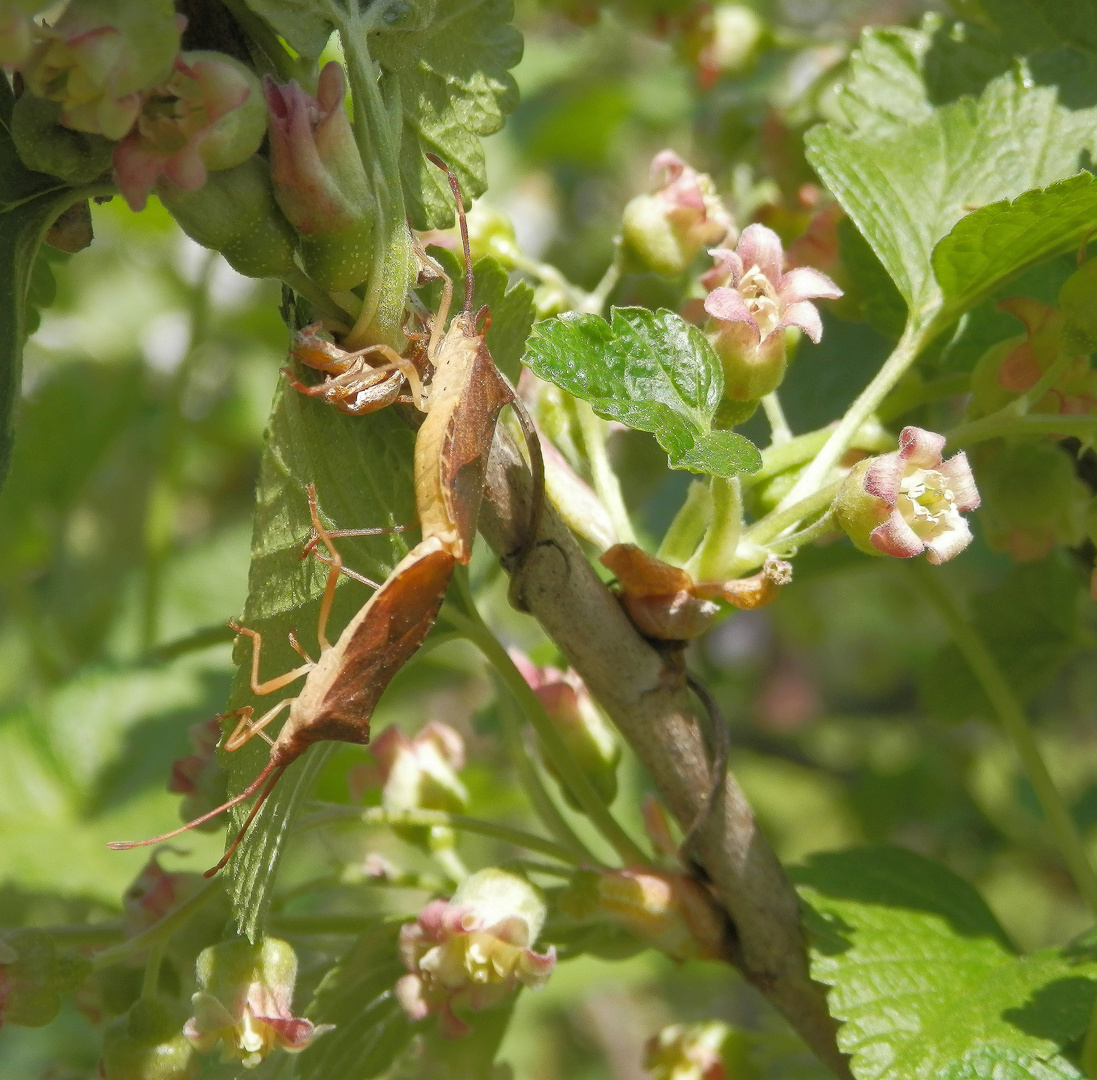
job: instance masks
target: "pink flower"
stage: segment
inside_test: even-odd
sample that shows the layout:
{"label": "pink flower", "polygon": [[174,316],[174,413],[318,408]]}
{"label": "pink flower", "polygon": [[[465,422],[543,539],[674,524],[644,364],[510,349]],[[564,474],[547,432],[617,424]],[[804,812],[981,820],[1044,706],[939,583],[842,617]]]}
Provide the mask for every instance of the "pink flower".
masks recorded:
{"label": "pink flower", "polygon": [[707,1021],[690,1024],[675,1024],[664,1028],[646,1043],[644,1065],[650,1071],[652,1080],[728,1080],[731,1075],[725,1067],[725,1049],[738,1033],[720,1021]]}
{"label": "pink flower", "polygon": [[159,851],[152,857],[122,897],[123,910],[122,923],[127,937],[135,936],[153,925],[173,908],[197,892],[204,882],[200,874],[192,873],[169,873],[158,864]]}
{"label": "pink flower", "polygon": [[626,206],[623,216],[623,237],[626,248],[647,268],[663,274],[680,274],[706,245],[724,241],[734,229],[734,221],[717,195],[711,177],[695,170],[669,149],[655,155],[651,165],[652,181],[662,180],[662,184],[653,194],[637,196]]}
{"label": "pink flower", "polygon": [[979,507],[980,497],[966,456],[962,452],[943,462],[944,436],[911,426],[901,431],[899,451],[863,460],[849,473],[835,506],[839,523],[859,548],[901,558],[910,558],[925,552],[930,563],[939,564],[952,558],[969,545],[972,535],[963,514]]}
{"label": "pink flower", "polygon": [[297,970],[297,957],[288,942],[266,937],[260,944],[253,945],[243,940],[219,943],[202,951],[197,962],[198,991],[192,997],[193,1014],[182,1029],[188,1040],[200,1051],[208,1052],[221,1043],[225,1060],[238,1059],[247,1067],[258,1066],[276,1046],[294,1053],[305,1049],[316,1036],[330,1029],[331,1025],[314,1025],[307,1019],[294,1017],[290,1008]]}
{"label": "pink flower", "polygon": [[53,27],[39,26],[33,31],[40,42],[20,69],[30,92],[62,104],[62,123],[75,130],[121,139],[133,124],[141,108],[143,92],[169,77],[178,48],[183,21],[176,18],[171,0],[143,0],[138,4],[125,5],[97,0],[73,0]]}
{"label": "pink flower", "polygon": [[828,276],[810,267],[797,267],[783,273],[784,252],[778,235],[761,224],[746,227],[735,250],[719,248],[710,251],[717,264],[701,281],[711,290],[703,305],[710,318],[706,328],[725,369],[725,397],[738,401],[754,400],[775,389],[783,377],[786,361],[785,328],[798,327],[814,342],[819,342],[823,330],[820,315],[810,299],[841,297],[842,292]]}
{"label": "pink flower", "polygon": [[415,1021],[437,1013],[442,1035],[457,1038],[470,1030],[454,1009],[482,1010],[496,1003],[522,985],[536,990],[545,984],[555,965],[555,949],[539,954],[532,948],[544,922],[546,907],[536,890],[522,878],[490,867],[464,880],[451,900],[433,900],[422,911],[417,921],[402,927],[399,943],[400,955],[408,974],[397,980],[396,995],[408,1016]]}
{"label": "pink flower", "polygon": [[243,162],[258,149],[266,130],[266,118],[259,80],[242,63],[219,53],[186,53],[177,58],[174,71],[166,82],[149,93],[132,130],[114,149],[114,176],[127,203],[134,210],[142,210],[155,184],[164,176],[183,191],[194,191],[206,183],[207,171],[229,168]]}

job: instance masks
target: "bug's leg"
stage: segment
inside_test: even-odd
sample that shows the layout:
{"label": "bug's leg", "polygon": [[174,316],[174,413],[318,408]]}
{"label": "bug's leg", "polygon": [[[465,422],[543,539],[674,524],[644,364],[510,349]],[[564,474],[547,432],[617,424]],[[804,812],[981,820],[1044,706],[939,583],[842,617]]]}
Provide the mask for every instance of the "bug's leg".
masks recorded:
{"label": "bug's leg", "polygon": [[323,594],[317,626],[317,638],[322,652],[327,651],[331,646],[326,636],[327,623],[329,618],[339,577],[343,569],[343,562],[320,518],[314,484],[308,484],[307,491],[313,531],[328,550],[331,560],[321,560],[329,563],[330,569]]}
{"label": "bug's leg", "polygon": [[288,635],[289,644],[305,661],[311,664],[316,663],[313,660],[298,642],[295,631],[291,630]]}
{"label": "bug's leg", "polygon": [[[359,582],[376,591],[381,588],[380,584],[344,565],[340,565],[338,568],[341,573]],[[323,554],[318,551],[314,551],[315,557],[320,561],[325,563],[330,566],[334,565],[330,557]]]}
{"label": "bug's leg", "polygon": [[259,786],[261,781],[267,781],[264,787],[232,843],[217,864],[204,872],[203,877],[210,878],[224,867],[229,862],[261,807],[268,797],[287,766],[283,765],[275,767],[272,761],[260,774],[248,789],[249,794]]}
{"label": "bug's leg", "polygon": [[417,239],[413,239],[413,249],[420,262],[423,277],[419,280],[441,280],[443,284],[443,291],[437,312],[431,321],[431,330],[427,348],[427,357],[433,363],[445,331],[445,326],[453,296],[453,281],[437,261],[428,255]]}
{"label": "bug's leg", "polygon": [[328,378],[314,385],[308,385],[299,380],[291,367],[283,367],[281,371],[290,386],[299,393],[312,397],[325,395],[332,380]]}
{"label": "bug's leg", "polygon": [[252,710],[249,706],[239,710],[240,719],[236,727],[224,744],[224,749],[228,751],[234,751],[246,743],[255,735],[263,735],[263,729],[285,708],[296,698],[285,698],[265,713],[259,720],[251,722]]}
{"label": "bug's leg", "polygon": [[252,639],[252,659],[250,685],[252,692],[258,696],[263,696],[278,690],[306,674],[313,667],[311,663],[301,666],[265,682],[260,682],[259,675],[261,648],[261,635],[258,631],[244,627],[234,620],[229,620],[229,626],[238,633],[246,635]]}
{"label": "bug's leg", "polygon": [[[344,537],[366,537],[405,532],[415,526],[409,525],[392,525],[367,528],[351,529],[326,530],[327,536],[332,539]],[[315,550],[320,541],[320,537],[314,530],[303,547],[300,558],[304,559]],[[351,576],[356,576],[348,569],[344,568],[344,572]],[[358,580],[365,580],[359,576]],[[323,561],[327,561],[321,557]]]}
{"label": "bug's leg", "polygon": [[407,380],[417,408],[421,411],[426,411],[423,404],[423,385],[418,371],[410,359],[402,356],[389,346],[378,344],[359,351],[355,356],[362,358],[370,354],[378,354],[384,357],[389,362],[371,369],[380,374],[388,371],[399,370]]}

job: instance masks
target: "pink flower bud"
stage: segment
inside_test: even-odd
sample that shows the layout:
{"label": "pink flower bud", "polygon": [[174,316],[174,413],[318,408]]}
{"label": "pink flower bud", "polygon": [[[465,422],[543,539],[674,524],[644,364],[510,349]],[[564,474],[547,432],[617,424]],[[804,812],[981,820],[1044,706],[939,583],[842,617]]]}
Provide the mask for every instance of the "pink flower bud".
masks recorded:
{"label": "pink flower bud", "polygon": [[30,92],[62,104],[61,122],[76,130],[120,139],[127,133],[140,111],[143,92],[169,77],[180,42],[181,22],[176,18],[171,0],[144,0],[137,4],[124,0],[73,0],[53,27],[40,27],[34,32],[39,42],[20,71]]}
{"label": "pink flower bud", "polygon": [[716,1020],[689,1024],[675,1024],[664,1028],[646,1044],[644,1064],[651,1074],[651,1080],[756,1080],[762,1073],[748,1057],[749,1046],[748,1035]]}
{"label": "pink flower bud", "polygon": [[782,380],[787,363],[785,330],[791,327],[800,329],[816,344],[822,336],[822,323],[816,307],[808,301],[817,298],[837,299],[843,293],[828,276],[810,267],[798,267],[783,273],[784,252],[778,235],[763,225],[753,224],[745,229],[735,250],[720,248],[710,251],[717,264],[702,280],[711,290],[703,305],[710,318],[705,326],[710,340],[723,363],[725,378],[724,397],[736,401],[753,401],[775,389]]}
{"label": "pink flower bud", "polygon": [[[397,728],[389,727],[370,745],[375,764],[356,766],[347,775],[353,799],[359,799],[369,787],[382,787],[381,804],[384,809],[395,813],[419,809],[461,813],[468,807],[469,793],[457,774],[464,766],[464,743],[459,733],[444,723],[432,720],[411,740]],[[452,846],[454,838],[451,830],[445,827],[397,826],[395,831],[406,840],[429,849]]]}
{"label": "pink flower bud", "polygon": [[156,852],[123,895],[123,927],[127,937],[135,936],[153,925],[171,910],[198,891],[205,881],[200,874],[183,872],[171,873],[164,870],[158,863],[159,852]]}
{"label": "pink flower bud", "polygon": [[981,499],[965,454],[961,452],[946,461],[941,460],[945,437],[916,427],[905,427],[901,433],[899,451],[859,461],[846,479],[835,503],[837,521],[860,550],[907,559],[926,551],[929,562],[939,564],[953,558],[970,543],[972,536],[963,514],[978,508]]}
{"label": "pink flower bud", "polygon": [[207,172],[239,166],[259,148],[266,130],[266,111],[258,78],[243,64],[228,55],[212,52],[181,53],[168,80],[148,93],[133,129],[115,148],[113,162],[116,181],[131,210],[142,210],[154,185],[164,176],[183,191],[195,191],[206,182]]}
{"label": "pink flower bud", "polygon": [[723,241],[734,230],[734,221],[720,200],[710,177],[695,170],[670,150],[663,150],[653,159],[651,167],[652,180],[662,179],[662,185],[653,194],[637,196],[628,203],[623,213],[623,247],[643,268],[664,274],[678,274],[684,271],[705,246]]}
{"label": "pink flower bud", "polygon": [[[613,731],[602,715],[579,675],[572,668],[565,671],[552,667],[538,667],[517,650],[511,650],[510,655],[526,681],[535,692],[578,765],[582,768],[603,800],[609,805],[617,795],[617,768],[621,755],[621,747]],[[580,808],[565,785],[562,789],[566,800],[576,809]],[[545,767],[559,779],[559,775],[549,760]]]}
{"label": "pink flower bud", "polygon": [[128,1012],[108,1026],[104,1034],[100,1073],[107,1080],[188,1080],[195,1075],[197,1067],[193,1047],[182,1031],[186,1013],[172,1003],[156,998],[140,998]]}
{"label": "pink flower bud", "polygon": [[290,1006],[297,973],[297,958],[291,946],[280,939],[266,938],[255,946],[243,940],[220,943],[205,949],[198,957],[196,972],[199,989],[192,997],[192,1012],[183,1029],[187,1039],[200,1051],[209,1052],[220,1043],[225,1060],[240,1060],[246,1068],[259,1065],[276,1046],[294,1053],[305,1049],[316,1036],[330,1029],[331,1025],[313,1025],[309,1020],[293,1016]]}
{"label": "pink flower bud", "polygon": [[[188,738],[195,752],[173,762],[166,790],[186,796],[180,804],[180,816],[185,821],[190,821],[223,802],[225,798],[226,774],[217,759],[215,751],[222,734],[220,716],[190,726]],[[215,819],[201,827],[211,831],[222,827],[222,823]]]}
{"label": "pink flower bud", "polygon": [[578,920],[606,919],[622,927],[651,946],[676,959],[717,958],[724,954],[724,918],[703,888],[689,876],[650,869],[596,870],[583,869],[576,872],[559,898],[560,910]]}
{"label": "pink flower bud", "polygon": [[545,984],[555,965],[555,949],[539,954],[533,948],[545,919],[546,907],[538,892],[524,878],[490,867],[465,878],[450,901],[436,900],[427,905],[414,923],[406,924],[401,930],[399,944],[401,959],[408,973],[397,981],[396,995],[408,1016],[415,1021],[437,1013],[440,1033],[449,1038],[466,1034],[469,1025],[457,1015],[456,1009],[480,1010],[495,1004],[522,985],[536,990]]}
{"label": "pink flower bud", "polygon": [[333,60],[320,72],[315,100],[294,82],[280,87],[268,77],[263,81],[270,118],[270,145],[272,173],[276,197],[287,218],[302,237],[302,256],[309,272],[325,289],[352,289],[366,278],[373,256],[372,241],[375,201],[344,105],[345,81],[341,66]]}

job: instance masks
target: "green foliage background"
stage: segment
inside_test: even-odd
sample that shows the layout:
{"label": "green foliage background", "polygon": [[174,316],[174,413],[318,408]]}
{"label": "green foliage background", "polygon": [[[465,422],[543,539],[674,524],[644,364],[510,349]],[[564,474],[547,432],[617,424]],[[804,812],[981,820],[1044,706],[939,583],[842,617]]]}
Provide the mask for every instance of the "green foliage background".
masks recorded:
{"label": "green foliage background", "polygon": [[[288,343],[275,287],[245,280],[184,238],[157,205],[134,217],[117,200],[94,209],[96,244],[72,258],[45,252],[34,269],[32,295],[51,302],[26,352],[10,476],[0,496],[0,923],[48,924],[111,917],[147,854],[106,852],[105,841],[163,831],[178,823],[178,798],[163,791],[172,760],[188,752],[187,726],[224,708],[235,673],[225,621],[245,610],[261,443]],[[940,862],[975,886],[950,911],[916,915],[939,936],[962,937],[973,984],[1012,964],[1000,1009],[1024,1010],[1030,987],[1095,974],[1091,955],[1057,951],[1091,924],[1052,845],[1030,786],[966,667],[905,568],[835,545],[801,553],[795,583],[772,609],[729,617],[691,650],[690,663],[715,690],[732,727],[732,766],[782,860],[806,863],[798,879],[821,922],[816,978],[857,996],[857,964],[826,932],[871,935],[908,902],[883,885],[851,898],[841,883],[861,870],[812,855],[867,844],[899,844]],[[917,155],[896,129],[860,108],[855,94],[829,101],[825,73],[863,18],[896,19],[892,6],[759,4],[779,37],[750,70],[702,95],[670,50],[613,12],[586,30],[529,1],[518,7],[526,54],[514,71],[522,101],[504,130],[485,142],[490,202],[513,215],[523,247],[592,288],[610,259],[621,206],[642,189],[651,155],[669,144],[712,173],[744,222],[777,185],[772,224],[792,240],[808,221],[794,194],[810,177],[799,128],[823,116],[832,122],[810,142],[811,164],[837,189],[860,151],[873,163]],[[888,352],[904,307],[938,303],[931,264],[950,304],[984,286],[989,297],[925,367],[934,377],[969,371],[985,345],[1017,332],[990,302],[1020,290],[1049,301],[1070,267],[1052,260],[1002,289],[994,275],[998,250],[966,234],[932,251],[968,202],[983,206],[964,226],[1008,239],[1009,213],[1041,214],[1041,207],[994,204],[1003,190],[1049,183],[1063,173],[1051,165],[1018,179],[945,177],[951,201],[918,218],[892,256],[845,237],[877,289],[860,297],[868,323],[828,315],[823,344],[794,363],[781,397],[796,432],[838,417]],[[544,992],[520,996],[500,1054],[522,1080],[633,1080],[643,1040],[670,1021],[720,1017],[758,1033],[754,1057],[770,1077],[826,1075],[766,1005],[722,964],[673,963],[648,952],[620,962],[585,956],[561,965]],[[979,540],[941,576],[968,607],[1026,702],[1054,776],[1097,858],[1097,620],[1073,553],[1060,551],[1020,569]],[[520,794],[496,739],[499,727],[482,666],[469,647],[443,644],[397,680],[375,716],[375,730],[445,719],[470,737],[472,810],[522,813]],[[974,70],[949,63],[956,43],[942,38],[917,54],[919,93],[895,101],[920,138],[970,143],[1002,136],[996,96],[1013,92],[991,46]],[[99,1049],[93,1028],[70,1000],[47,1029],[6,1028],[0,1038],[0,1078],[92,1076]],[[657,542],[690,482],[649,434],[619,433],[611,447],[643,540]],[[289,845],[273,911],[291,919],[290,890],[329,861],[377,850],[417,858],[386,832]],[[363,464],[349,440],[319,479],[285,473],[296,484],[318,479],[327,511],[340,521],[340,489],[354,486]],[[508,606],[484,551],[471,574],[485,588],[495,620],[513,640],[535,648],[541,640]],[[677,307],[681,283],[634,273],[615,293],[616,304]],[[1039,1059],[1081,1038],[1089,1012],[1082,1011],[1002,1053]],[[1080,181],[1056,210],[1057,245],[1012,258],[1033,261],[1078,240],[1072,206],[1091,213],[1093,182]],[[362,752],[342,746],[313,762],[322,798],[346,802],[345,773]],[[1075,139],[1094,130],[1093,103],[1071,98],[1063,75],[1051,120]],[[189,833],[164,864],[201,870],[221,854],[221,834]],[[1048,6],[1045,62],[1066,42],[1093,48],[1092,26],[1073,26]],[[402,901],[350,886],[332,911],[385,916]],[[626,752],[618,810],[636,806],[649,781]],[[948,404],[925,404],[903,418],[938,431],[956,419]],[[880,49],[855,73],[864,98],[895,53]],[[948,1076],[988,1076],[986,1062],[957,1039],[946,1044],[966,1061]],[[790,113],[797,78],[819,77],[819,100]],[[391,565],[398,541],[359,548],[359,564]],[[1028,168],[1025,125],[1009,112],[1017,170]],[[867,190],[858,224],[872,244],[879,215]],[[894,875],[907,882],[938,871],[912,857]],[[407,482],[380,453],[370,461],[386,485]],[[491,841],[462,840],[469,862],[493,858]],[[904,174],[911,203],[926,197],[925,177]],[[271,529],[271,565],[295,556]],[[902,297],[880,279],[878,257],[894,272]],[[304,967],[300,1001],[323,973]],[[314,616],[305,606],[299,629],[310,642]],[[955,99],[983,93],[981,114]],[[276,596],[271,605],[295,606],[310,598]],[[1079,51],[1070,78],[1094,61]],[[347,587],[340,600],[347,613],[358,602]],[[1045,963],[1030,984],[1021,966]],[[1004,5],[1040,12],[1037,0]],[[762,440],[761,419],[742,430]]]}

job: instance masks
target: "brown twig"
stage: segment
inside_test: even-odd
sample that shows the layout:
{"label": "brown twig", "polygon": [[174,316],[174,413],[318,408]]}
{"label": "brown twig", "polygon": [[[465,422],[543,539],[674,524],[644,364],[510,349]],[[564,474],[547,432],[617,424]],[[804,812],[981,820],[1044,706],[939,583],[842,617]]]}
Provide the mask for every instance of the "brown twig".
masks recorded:
{"label": "brown twig", "polygon": [[[554,510],[546,506],[536,545],[520,569],[513,590],[583,679],[638,755],[674,816],[687,829],[703,811],[707,815],[691,844],[691,855],[704,870],[735,931],[727,959],[777,1008],[822,1061],[843,1078],[850,1077],[848,1059],[835,1047],[836,1024],[827,1011],[823,988],[810,980],[796,893],[762,833],[734,776],[728,773],[713,806],[705,808],[711,780],[702,729],[692,710],[683,671],[674,669],[635,630]],[[526,467],[513,442],[499,431],[490,457],[479,527],[497,554],[506,555],[521,541],[529,519],[530,480]]]}

